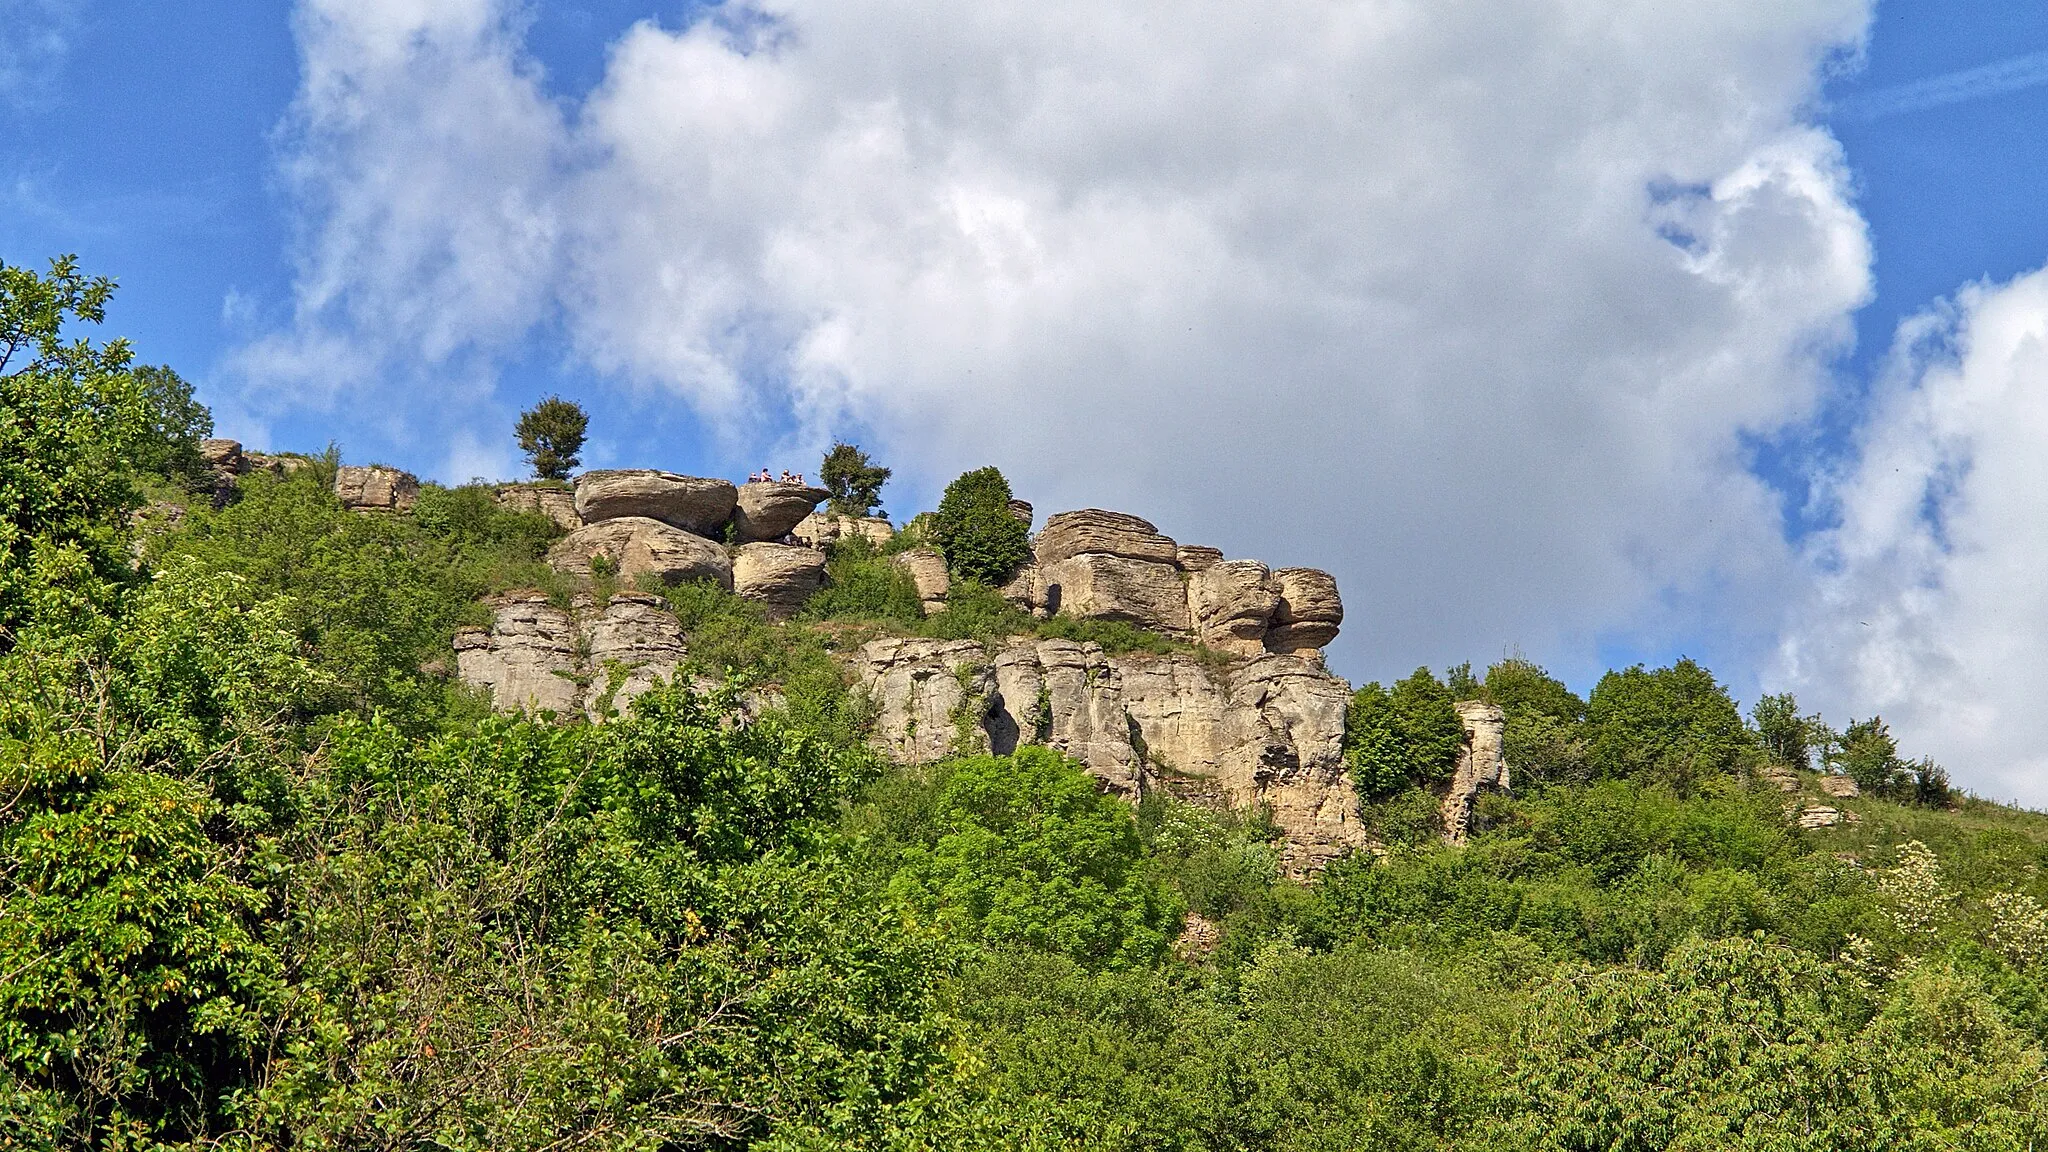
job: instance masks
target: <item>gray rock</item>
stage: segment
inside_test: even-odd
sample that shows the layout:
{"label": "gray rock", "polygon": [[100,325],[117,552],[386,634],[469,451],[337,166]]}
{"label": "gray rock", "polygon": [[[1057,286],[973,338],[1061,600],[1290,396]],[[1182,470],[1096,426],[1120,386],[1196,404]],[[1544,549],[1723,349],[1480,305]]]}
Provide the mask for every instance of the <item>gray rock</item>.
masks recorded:
{"label": "gray rock", "polygon": [[808,546],[822,549],[845,537],[862,536],[878,548],[889,543],[895,535],[895,529],[887,519],[876,517],[849,518],[836,516],[828,512],[814,512],[802,519],[792,531],[799,542]]}
{"label": "gray rock", "polygon": [[1027,561],[999,591],[1004,600],[1037,619],[1046,619],[1050,614],[1050,605],[1047,582],[1041,569],[1033,562]]}
{"label": "gray rock", "polygon": [[723,479],[692,477],[651,469],[622,469],[585,472],[576,479],[575,508],[584,522],[590,524],[623,517],[646,517],[691,533],[713,539],[721,536],[737,505],[738,491],[732,483]]}
{"label": "gray rock", "polygon": [[740,543],[777,542],[789,534],[831,495],[827,490],[796,483],[768,482],[751,482],[738,488],[736,507],[732,517],[737,539]]}
{"label": "gray rock", "polygon": [[613,596],[601,612],[581,623],[588,655],[589,684],[583,703],[584,712],[593,720],[601,720],[610,714],[624,712],[633,700],[664,682],[673,681],[687,653],[680,624],[659,596],[621,592]]}
{"label": "gray rock", "polygon": [[498,710],[548,712],[565,715],[579,711],[583,685],[579,681],[578,631],[572,615],[550,603],[544,593],[514,593],[496,600],[493,623],[488,630],[467,629],[455,637],[457,665],[461,680],[489,691]]}
{"label": "gray rock", "polygon": [[1176,563],[1176,545],[1171,539],[1160,534],[1151,523],[1135,516],[1097,509],[1084,509],[1056,514],[1050,517],[1034,541],[1036,559],[1042,568],[1081,554],[1094,553],[1171,566]]}
{"label": "gray rock", "polygon": [[530,483],[500,485],[495,492],[495,501],[499,507],[512,511],[544,515],[564,530],[571,531],[583,526],[583,520],[576,511],[574,492],[567,488]]}
{"label": "gray rock", "polygon": [[1192,628],[1199,643],[1239,656],[1259,656],[1266,651],[1266,635],[1280,603],[1280,583],[1263,564],[1252,560],[1222,561],[1189,573],[1186,584]]}
{"label": "gray rock", "polygon": [[1189,597],[1180,572],[1173,564],[1140,560],[1092,551],[1041,565],[1046,583],[1046,599],[1056,613],[1087,619],[1120,620],[1169,635],[1186,635],[1189,631]]}
{"label": "gray rock", "polygon": [[1223,561],[1224,555],[1220,549],[1205,546],[1180,544],[1176,548],[1176,562],[1181,569],[1190,573],[1206,571]]}
{"label": "gray rock", "polygon": [[946,563],[942,555],[932,549],[916,548],[897,554],[891,562],[904,570],[911,576],[924,609],[928,615],[944,610],[950,588],[950,579]]}
{"label": "gray rock", "polygon": [[394,468],[374,466],[343,466],[337,469],[334,485],[335,494],[342,504],[350,510],[380,512],[402,512],[410,510],[416,501],[419,488],[418,480],[410,474]]}
{"label": "gray rock", "polygon": [[590,578],[593,574],[592,556],[602,556],[611,561],[621,579],[631,584],[643,575],[667,583],[709,579],[729,589],[733,586],[732,565],[722,545],[646,517],[619,517],[593,523],[571,532],[549,550],[548,563],[559,571]]}
{"label": "gray rock", "polygon": [[1464,739],[1450,787],[1442,805],[1444,837],[1448,843],[1462,844],[1467,841],[1472,811],[1479,792],[1485,788],[1510,788],[1509,768],[1504,757],[1505,713],[1499,706],[1479,701],[1459,701],[1455,705],[1464,729]]}
{"label": "gray rock", "polygon": [[1296,567],[1279,569],[1273,573],[1280,583],[1280,601],[1265,643],[1270,651],[1285,654],[1311,654],[1329,644],[1338,633],[1343,616],[1343,608],[1334,579],[1326,572],[1317,569]]}
{"label": "gray rock", "polygon": [[898,763],[925,764],[951,755],[987,751],[986,717],[994,703],[995,681],[983,648],[976,642],[916,639],[880,639],[861,646],[853,663],[857,681],[875,709],[874,744]]}
{"label": "gray rock", "polygon": [[1019,520],[1028,528],[1034,522],[1034,509],[1031,503],[1018,499],[1013,499],[1008,502],[1007,507],[1011,515]]}
{"label": "gray rock", "polygon": [[825,555],[811,548],[756,542],[741,546],[732,566],[733,589],[740,597],[762,604],[771,619],[786,619],[796,613],[824,583],[826,568]]}

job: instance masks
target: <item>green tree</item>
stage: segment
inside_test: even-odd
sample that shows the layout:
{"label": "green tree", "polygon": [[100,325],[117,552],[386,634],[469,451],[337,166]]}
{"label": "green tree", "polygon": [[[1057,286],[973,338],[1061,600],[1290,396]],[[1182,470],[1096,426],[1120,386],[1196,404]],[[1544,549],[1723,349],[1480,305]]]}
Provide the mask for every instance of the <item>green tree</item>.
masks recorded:
{"label": "green tree", "polygon": [[216,476],[199,452],[199,442],[213,434],[212,412],[196,400],[191,385],[168,367],[140,367],[133,372],[141,386],[150,426],[133,451],[132,464],[138,471],[165,477],[194,493],[211,493]]}
{"label": "green tree", "polygon": [[1683,788],[1692,787],[1709,778],[1732,773],[1744,752],[1755,746],[1733,700],[1707,670],[1688,658],[1652,672],[1639,665],[1602,676],[1588,702],[1587,720],[1591,735],[1590,758],[1595,769],[1608,776],[1640,776]]}
{"label": "green tree", "polygon": [[1013,496],[1009,484],[998,469],[992,466],[964,473],[947,487],[931,526],[934,546],[944,555],[953,574],[994,586],[1004,584],[1029,555],[1029,528],[1007,508]]}
{"label": "green tree", "polygon": [[1447,779],[1454,770],[1464,737],[1463,726],[1454,706],[1454,693],[1424,666],[1388,689],[1373,681],[1355,692],[1347,708],[1345,739],[1346,758],[1361,794],[1369,799],[1384,798],[1412,785],[1431,785]]}
{"label": "green tree", "polygon": [[1819,717],[1801,717],[1794,694],[1763,695],[1752,709],[1751,718],[1765,751],[1774,760],[1786,767],[1804,769],[1811,767],[1813,736],[1819,725]]}
{"label": "green tree", "polygon": [[123,339],[97,345],[84,338],[65,342],[67,323],[101,324],[114,284],[106,278],[88,278],[77,271],[75,257],[54,259],[47,275],[0,263],[0,652],[10,644],[9,635],[34,618],[61,616],[105,604],[129,574],[122,540],[125,515],[138,503],[129,462],[152,433],[152,413],[143,385],[129,369],[131,354]]}
{"label": "green tree", "polygon": [[588,424],[587,414],[579,405],[556,396],[550,396],[522,414],[516,427],[517,441],[532,463],[537,479],[557,481],[565,480],[580,463],[579,453],[584,443]]}
{"label": "green tree", "polygon": [[880,514],[880,491],[891,475],[891,469],[874,464],[865,451],[850,443],[838,442],[824,455],[818,475],[822,484],[831,494],[829,510],[842,516],[863,517]]}
{"label": "green tree", "polygon": [[1160,958],[1180,911],[1146,865],[1135,819],[1127,803],[1102,793],[1093,778],[1057,752],[1033,745],[1007,757],[981,756],[959,762],[936,799],[933,844],[910,850],[891,887],[900,899],[951,930],[992,945],[1022,945],[1064,955],[1091,966],[1144,966]]}
{"label": "green tree", "polygon": [[1588,743],[1584,729],[1585,702],[1535,662],[1513,655],[1488,668],[1485,680],[1485,697],[1503,708],[1506,719],[1503,750],[1519,787],[1586,780]]}

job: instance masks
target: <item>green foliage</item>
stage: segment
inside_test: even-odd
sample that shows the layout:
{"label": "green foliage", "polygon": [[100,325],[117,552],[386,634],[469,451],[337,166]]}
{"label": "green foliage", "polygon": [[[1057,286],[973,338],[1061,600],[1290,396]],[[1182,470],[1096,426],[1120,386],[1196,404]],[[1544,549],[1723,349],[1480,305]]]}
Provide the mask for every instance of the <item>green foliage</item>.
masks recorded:
{"label": "green foliage", "polygon": [[515,431],[519,445],[530,461],[537,479],[555,481],[565,480],[580,463],[579,453],[584,443],[588,425],[588,416],[579,404],[551,395],[520,415]]}
{"label": "green foliage", "polygon": [[912,577],[865,537],[851,534],[833,543],[828,561],[826,585],[804,606],[805,618],[891,623],[907,629],[915,629],[925,615]]}
{"label": "green foliage", "polygon": [[1880,716],[1851,723],[1837,739],[1828,756],[1829,766],[1852,778],[1862,791],[1900,801],[1936,806],[1948,805],[1953,799],[1946,772],[1929,758],[1914,762],[1900,758],[1895,740]]}
{"label": "green foliage", "polygon": [[891,475],[891,470],[874,464],[863,450],[849,443],[837,442],[823,457],[818,475],[820,483],[830,492],[829,511],[843,516],[860,517],[879,515],[881,502],[880,491]]}
{"label": "green foliage", "polygon": [[1811,767],[1814,735],[1819,722],[1817,717],[1801,717],[1795,697],[1789,693],[1761,696],[1751,711],[1751,719],[1764,750],[1777,763],[1788,768],[1805,769]]}
{"label": "green foliage", "polygon": [[1409,786],[1439,783],[1453,773],[1463,741],[1463,726],[1453,705],[1456,697],[1425,666],[1394,685],[1391,692],[1373,681],[1356,692],[1347,708],[1344,755],[1361,796],[1372,799],[1388,796]]}
{"label": "green foliage", "polygon": [[991,466],[963,474],[948,486],[932,523],[932,544],[946,557],[950,571],[957,577],[975,580],[992,587],[1004,584],[1029,555],[1029,528],[1007,509],[1012,496],[1010,486],[999,470]]}
{"label": "green foliage", "polygon": [[1597,772],[1610,776],[1637,776],[1687,788],[1734,773],[1744,754],[1756,747],[1732,699],[1707,670],[1688,658],[1669,667],[1647,672],[1641,665],[1603,675],[1588,701],[1587,720],[1590,733],[1589,761]]}
{"label": "green foliage", "polygon": [[168,367],[142,367],[134,370],[147,415],[148,427],[131,452],[131,465],[139,472],[164,477],[191,493],[211,493],[215,483],[214,473],[199,452],[199,442],[212,435],[213,423],[210,411],[196,400],[191,386]]}
{"label": "green foliage", "polygon": [[1027,747],[1008,757],[975,757],[956,763],[934,803],[935,842],[908,850],[891,890],[908,905],[948,931],[992,945],[1023,945],[1064,955],[1091,966],[1129,967],[1148,964],[1161,956],[1179,914],[1169,896],[1145,867],[1137,827],[1127,804],[1101,794],[1094,780],[1074,764],[1045,747]]}

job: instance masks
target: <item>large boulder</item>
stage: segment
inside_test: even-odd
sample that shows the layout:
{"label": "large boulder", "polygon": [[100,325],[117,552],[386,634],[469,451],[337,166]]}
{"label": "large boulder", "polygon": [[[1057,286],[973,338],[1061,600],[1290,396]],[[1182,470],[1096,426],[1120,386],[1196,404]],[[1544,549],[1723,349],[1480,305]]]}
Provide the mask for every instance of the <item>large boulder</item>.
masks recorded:
{"label": "large boulder", "polygon": [[827,490],[799,483],[767,482],[751,482],[738,488],[736,506],[732,517],[737,540],[742,543],[761,542],[779,542],[831,495]]}
{"label": "large boulder", "polygon": [[802,519],[792,531],[799,543],[822,549],[845,537],[862,536],[877,548],[889,543],[895,535],[894,526],[884,517],[843,517],[827,512],[814,512]]}
{"label": "large boulder", "polygon": [[401,512],[410,510],[416,502],[419,486],[417,479],[410,474],[394,468],[374,466],[343,466],[337,469],[334,485],[335,495],[345,507],[356,511]]}
{"label": "large boulder", "polygon": [[739,596],[762,605],[772,619],[786,619],[796,613],[824,583],[826,567],[824,554],[810,548],[760,542],[744,544],[739,550],[732,569],[733,589]]}
{"label": "large boulder", "polygon": [[856,679],[874,709],[873,743],[898,763],[922,764],[956,754],[984,752],[989,748],[985,719],[995,699],[995,681],[982,646],[972,641],[889,638],[863,644],[853,660]]}
{"label": "large boulder", "polygon": [[621,578],[630,583],[644,575],[668,583],[708,579],[730,589],[733,585],[732,566],[724,547],[712,541],[646,517],[618,517],[589,524],[566,535],[549,550],[548,563],[559,571],[590,578],[593,574],[592,557],[604,556]]}
{"label": "large boulder", "polygon": [[724,479],[692,477],[651,469],[620,469],[585,472],[576,479],[575,509],[584,522],[591,524],[624,517],[642,517],[657,520],[696,535],[715,538],[721,536],[737,505],[738,489]]}
{"label": "large boulder", "polygon": [[1160,534],[1151,523],[1135,516],[1097,509],[1083,509],[1055,514],[1050,517],[1034,541],[1035,557],[1042,568],[1078,555],[1094,553],[1171,566],[1177,562],[1175,541]]}
{"label": "large boulder", "polygon": [[1264,564],[1253,560],[1220,561],[1190,572],[1186,580],[1192,629],[1197,640],[1212,648],[1242,656],[1257,656],[1265,653],[1267,632],[1281,599],[1281,584]]}
{"label": "large boulder", "polygon": [[1267,634],[1266,645],[1270,651],[1281,654],[1311,655],[1331,642],[1338,633],[1343,616],[1343,607],[1334,578],[1317,568],[1281,568],[1273,573],[1280,585],[1280,602],[1273,618],[1274,625]]}
{"label": "large boulder", "polygon": [[1176,560],[1179,567],[1184,571],[1192,573],[1205,571],[1222,562],[1225,556],[1220,549],[1205,546],[1181,544],[1176,548]]}
{"label": "large boulder", "polygon": [[1167,635],[1186,635],[1189,630],[1189,597],[1179,569],[1171,563],[1159,563],[1099,552],[1087,552],[1041,565],[1047,590],[1046,599],[1054,612],[1079,618],[1124,621]]}
{"label": "large boulder", "polygon": [[950,590],[950,578],[944,557],[932,549],[916,548],[897,554],[891,562],[911,576],[925,612],[931,614],[944,610]]}
{"label": "large boulder", "polygon": [[576,511],[574,492],[568,488],[536,483],[500,485],[495,492],[495,501],[499,507],[511,511],[543,515],[565,530],[572,531],[583,526],[583,520]]}

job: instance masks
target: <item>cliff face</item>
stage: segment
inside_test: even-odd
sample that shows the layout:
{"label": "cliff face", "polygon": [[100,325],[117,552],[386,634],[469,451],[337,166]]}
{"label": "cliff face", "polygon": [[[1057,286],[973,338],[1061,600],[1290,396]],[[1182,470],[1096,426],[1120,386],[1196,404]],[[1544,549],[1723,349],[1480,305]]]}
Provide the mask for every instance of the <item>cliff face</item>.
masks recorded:
{"label": "cliff face", "polygon": [[1199,801],[1239,808],[1268,806],[1285,836],[1283,859],[1290,872],[1307,873],[1369,842],[1358,818],[1358,797],[1342,762],[1343,723],[1350,687],[1311,659],[1269,654],[1217,674],[1189,655],[1107,655],[1095,644],[1021,638],[991,651],[972,641],[881,639],[861,647],[853,661],[854,674],[876,707],[876,744],[899,761],[922,762],[961,752],[1010,752],[1025,744],[1047,745],[1075,758],[1110,791],[1134,800],[1159,788]]}
{"label": "cliff face", "polygon": [[657,596],[617,594],[602,609],[587,599],[564,611],[538,592],[513,594],[494,601],[494,619],[490,628],[465,630],[454,638],[458,671],[463,681],[490,691],[495,706],[505,711],[543,711],[601,719],[606,709],[619,710],[660,681],[672,680],[687,651],[682,629]]}

